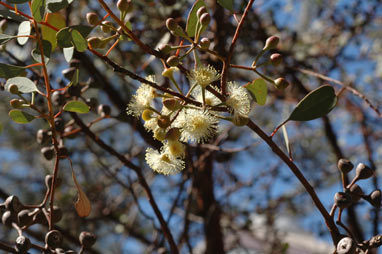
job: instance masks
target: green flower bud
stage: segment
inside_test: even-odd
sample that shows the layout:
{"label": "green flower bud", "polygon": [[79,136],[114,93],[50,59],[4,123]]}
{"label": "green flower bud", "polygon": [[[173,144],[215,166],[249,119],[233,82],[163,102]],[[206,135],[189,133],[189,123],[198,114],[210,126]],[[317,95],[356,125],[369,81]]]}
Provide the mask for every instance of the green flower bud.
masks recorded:
{"label": "green flower bud", "polygon": [[132,11],[133,7],[132,2],[131,4],[131,0],[119,0],[117,3],[117,8],[122,12],[128,13]]}
{"label": "green flower bud", "polygon": [[267,39],[264,47],[263,50],[268,50],[276,48],[279,42],[279,37],[275,36],[272,36]]}
{"label": "green flower bud", "polygon": [[240,115],[241,114],[238,114],[234,116],[233,121],[232,121],[235,126],[243,126],[247,124],[249,120],[248,117]]}
{"label": "green flower bud", "polygon": [[86,19],[89,24],[89,25],[94,26],[98,24],[99,20],[99,19],[96,13],[92,12],[86,14]]}
{"label": "green flower bud", "polygon": [[166,55],[167,55],[173,50],[170,45],[166,44],[161,45],[158,49],[159,51],[159,52],[165,56]]}
{"label": "green flower bud", "polygon": [[179,57],[175,56],[170,56],[166,61],[166,63],[170,66],[175,67],[179,64],[180,60]]}
{"label": "green flower bud", "polygon": [[202,14],[199,20],[203,27],[204,27],[208,26],[211,20],[211,16],[207,13],[203,13],[205,14]]}
{"label": "green flower bud", "polygon": [[182,106],[179,100],[178,100],[174,98],[167,98],[162,101],[164,106],[171,111],[175,111],[181,108]]}
{"label": "green flower bud", "polygon": [[201,14],[207,13],[207,11],[206,7],[203,6],[199,8],[197,12],[197,17],[200,21],[200,17],[203,15]]}
{"label": "green flower bud", "polygon": [[158,129],[155,129],[153,137],[159,141],[163,141],[165,138],[166,133],[164,129],[160,128],[156,128]]}
{"label": "green flower bud", "polygon": [[201,39],[199,45],[200,43],[201,48],[204,49],[208,49],[210,45],[210,41],[209,39],[204,37],[204,38]]}
{"label": "green flower bud", "polygon": [[104,45],[102,39],[101,39],[98,37],[91,37],[87,39],[88,43],[90,46],[90,47],[94,49],[101,48],[105,47],[107,45]]}
{"label": "green flower bud", "polygon": [[273,66],[279,66],[277,65],[281,64],[282,60],[282,58],[281,54],[275,53],[276,54],[272,54],[270,57],[271,63]]}

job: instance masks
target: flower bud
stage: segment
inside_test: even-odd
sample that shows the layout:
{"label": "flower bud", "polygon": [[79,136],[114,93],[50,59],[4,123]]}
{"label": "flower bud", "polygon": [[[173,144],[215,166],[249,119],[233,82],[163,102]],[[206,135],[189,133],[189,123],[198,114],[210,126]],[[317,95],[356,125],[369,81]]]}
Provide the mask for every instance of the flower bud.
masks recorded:
{"label": "flower bud", "polygon": [[50,247],[48,248],[54,249],[60,246],[62,242],[63,238],[61,233],[57,230],[52,230],[48,232],[45,237],[45,243]]}
{"label": "flower bud", "polygon": [[93,233],[87,232],[84,231],[83,233],[82,231],[79,237],[80,244],[86,249],[90,248],[96,241],[96,237]]}
{"label": "flower bud", "polygon": [[97,24],[99,21],[99,19],[96,13],[92,12],[90,12],[86,14],[86,19],[89,24],[89,25],[93,26],[97,25]]}
{"label": "flower bud", "polygon": [[91,37],[87,39],[87,41],[91,48],[95,48],[93,49],[99,48],[103,48],[104,46],[102,40],[98,37]]}
{"label": "flower bud", "polygon": [[349,207],[352,203],[352,199],[350,195],[350,194],[342,192],[337,192],[334,197],[335,204],[340,208],[343,209]]}
{"label": "flower bud", "polygon": [[356,184],[353,184],[350,189],[347,189],[346,192],[350,194],[352,199],[353,204],[354,203],[358,202],[360,198],[364,195],[364,193],[360,186]]}
{"label": "flower bud", "polygon": [[16,242],[16,249],[17,253],[26,253],[32,246],[30,239],[22,235],[21,235],[17,237]]}
{"label": "flower bud", "polygon": [[180,102],[180,101],[175,98],[167,98],[163,100],[163,105],[168,109],[171,111],[175,111],[181,108],[182,106]]}
{"label": "flower bud", "polygon": [[271,63],[273,66],[279,66],[277,65],[281,64],[282,60],[282,58],[281,54],[275,53],[276,54],[272,54],[270,57]]}
{"label": "flower bud", "polygon": [[19,90],[17,85],[15,84],[10,84],[8,87],[8,92],[10,92],[12,94],[19,94]]}
{"label": "flower bud", "polygon": [[356,253],[356,243],[349,237],[344,237],[338,242],[337,247],[337,253],[340,254],[352,254]]}
{"label": "flower bud", "polygon": [[11,227],[13,222],[15,222],[14,214],[11,213],[11,211],[5,211],[2,215],[2,224],[8,227]]}
{"label": "flower bud", "polygon": [[266,40],[265,45],[263,49],[264,50],[268,50],[276,48],[279,42],[279,37],[275,36],[272,36],[270,37]]}
{"label": "flower bud", "polygon": [[12,212],[17,213],[22,210],[24,206],[23,205],[20,201],[18,197],[14,195],[12,195],[7,198],[4,203],[7,210],[11,211]]}
{"label": "flower bud", "polygon": [[180,60],[177,56],[170,56],[166,61],[167,64],[172,67],[176,67],[179,64]]}
{"label": "flower bud", "polygon": [[176,19],[170,18],[169,17],[166,21],[166,26],[169,31],[175,31],[177,29],[179,25],[178,24],[175,20]]}
{"label": "flower bud", "polygon": [[52,146],[50,147],[45,147],[41,148],[41,152],[43,156],[46,160],[50,160],[53,159],[54,155],[54,147]]}
{"label": "flower bud", "polygon": [[166,134],[165,139],[169,140],[170,141],[177,141],[180,137],[181,133],[179,128],[171,128]]}
{"label": "flower bud", "polygon": [[119,0],[117,3],[117,8],[122,12],[128,13],[132,11],[132,6],[133,8],[131,1],[132,0]]}
{"label": "flower bud", "polygon": [[208,49],[210,45],[210,40],[207,38],[205,37],[201,39],[199,45],[200,43],[200,47],[203,49]]}
{"label": "flower bud", "polygon": [[164,115],[161,115],[157,117],[157,123],[159,127],[164,129],[168,127],[170,124],[170,118],[168,116]]}
{"label": "flower bud", "polygon": [[159,141],[163,141],[165,138],[166,133],[164,129],[160,128],[158,128],[154,130],[154,134],[153,137]]}
{"label": "flower bud", "polygon": [[280,90],[282,90],[288,87],[289,86],[289,82],[285,79],[283,78],[279,78],[275,80],[274,81],[275,87]]}
{"label": "flower bud", "polygon": [[[69,80],[73,80],[72,79],[76,71],[76,68],[72,67],[62,70],[61,74],[67,79]],[[72,85],[71,87],[73,87]]]}
{"label": "flower bud", "polygon": [[374,172],[371,168],[362,163],[359,163],[356,169],[356,177],[358,180],[361,179],[366,179],[372,176],[373,176]]}
{"label": "flower bud", "polygon": [[178,71],[179,69],[176,67],[169,67],[171,68],[167,68],[162,72],[162,76],[169,78],[172,78],[173,76],[174,71]]}
{"label": "flower bud", "polygon": [[170,45],[166,44],[162,44],[158,49],[161,54],[165,56],[167,55],[173,50]]}
{"label": "flower bud", "polygon": [[337,165],[339,170],[343,173],[346,174],[350,172],[353,168],[354,166],[351,162],[350,160],[342,158],[342,159],[339,160]]}
{"label": "flower bud", "polygon": [[200,17],[200,19],[199,20],[203,27],[204,27],[208,26],[211,20],[211,15],[210,17],[209,13],[203,13]]}
{"label": "flower bud", "polygon": [[15,108],[17,109],[22,108],[23,102],[23,100],[19,99],[11,99],[10,102],[11,107]]}
{"label": "flower bud", "polygon": [[109,21],[103,21],[101,24],[101,30],[105,33],[110,33],[112,30],[113,24]]}
{"label": "flower bud", "polygon": [[2,19],[0,22],[0,32],[3,33],[4,33],[4,32],[7,28],[8,25],[7,20],[8,19]]}
{"label": "flower bud", "polygon": [[381,190],[377,189],[370,193],[366,199],[370,204],[374,206],[374,207],[379,209],[381,206],[382,199],[381,194]]}
{"label": "flower bud", "polygon": [[62,106],[65,102],[65,98],[64,94],[59,91],[54,91],[52,94],[51,101],[52,99],[52,104],[55,106]]}
{"label": "flower bud", "polygon": [[142,113],[142,115],[141,115],[143,120],[146,121],[148,121],[153,118],[153,113],[154,113],[153,111],[149,109],[145,109]]}
{"label": "flower bud", "polygon": [[199,8],[196,14],[197,14],[197,17],[200,21],[200,16],[201,18],[202,14],[207,13],[207,11],[206,7],[203,6]]}
{"label": "flower bud", "polygon": [[33,216],[30,215],[30,210],[26,209],[23,209],[25,210],[21,210],[17,215],[18,226],[19,225],[21,227],[26,226],[31,224],[33,220]]}

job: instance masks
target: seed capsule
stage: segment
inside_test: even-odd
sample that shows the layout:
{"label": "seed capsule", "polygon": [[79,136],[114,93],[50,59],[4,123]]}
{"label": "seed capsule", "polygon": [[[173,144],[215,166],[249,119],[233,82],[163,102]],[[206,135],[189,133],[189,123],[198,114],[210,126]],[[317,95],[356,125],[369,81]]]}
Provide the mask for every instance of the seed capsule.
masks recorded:
{"label": "seed capsule", "polygon": [[56,91],[52,93],[52,97],[51,97],[53,105],[56,106],[60,106],[64,105],[65,101],[65,98],[64,93],[63,95],[60,91]]}
{"label": "seed capsule", "polygon": [[16,222],[15,221],[14,215],[10,212],[12,211],[7,211],[3,213],[2,217],[2,221],[3,225],[8,226],[6,227],[10,227],[12,226],[12,222]]}
{"label": "seed capsule", "polygon": [[26,226],[31,224],[33,220],[33,216],[30,215],[30,213],[31,211],[27,209],[23,209],[25,210],[21,210],[17,215],[18,225],[22,227],[22,226]]}
{"label": "seed capsule", "polygon": [[279,78],[275,80],[274,81],[275,87],[280,90],[282,90],[288,87],[289,86],[289,82],[285,79],[283,78]]}
{"label": "seed capsule", "polygon": [[366,179],[372,176],[373,176],[374,172],[371,168],[362,163],[359,163],[356,169],[356,178],[359,179]]}
{"label": "seed capsule", "polygon": [[41,152],[43,156],[46,160],[50,160],[53,159],[55,153],[54,151],[54,147],[52,146],[48,147],[45,147],[41,148]]}
{"label": "seed capsule", "polygon": [[274,54],[273,54],[270,56],[271,64],[275,66],[279,66],[277,65],[281,64],[282,60],[282,58],[281,54],[276,53]]}
{"label": "seed capsule", "polygon": [[204,38],[201,39],[199,45],[200,43],[201,48],[204,49],[208,49],[210,45],[210,41],[209,39],[204,37]]}
{"label": "seed capsule", "polygon": [[30,239],[26,237],[21,235],[22,236],[18,236],[16,240],[16,249],[18,253],[24,253],[28,251],[31,247],[31,243]]}
{"label": "seed capsule", "polygon": [[354,203],[358,202],[360,199],[364,194],[363,190],[361,189],[359,185],[355,184],[353,184],[349,190],[347,190],[350,195],[351,195],[352,201]]}
{"label": "seed capsule", "polygon": [[166,61],[166,63],[170,66],[175,67],[179,64],[180,60],[177,56],[170,56]]}
{"label": "seed capsule", "polygon": [[99,19],[96,13],[92,12],[86,14],[86,19],[89,24],[89,25],[94,26],[99,22]]}
{"label": "seed capsule", "polygon": [[54,119],[55,130],[59,132],[62,132],[63,131],[65,127],[65,123],[63,119],[58,117]]}
{"label": "seed capsule", "polygon": [[353,168],[354,166],[351,162],[350,160],[342,158],[342,159],[339,160],[337,165],[339,170],[343,173],[346,174],[350,172]]}
{"label": "seed capsule", "polygon": [[8,87],[8,92],[10,92],[12,94],[19,94],[19,90],[17,85],[15,84],[10,84]]}
{"label": "seed capsule", "polygon": [[80,244],[85,248],[90,248],[96,241],[96,237],[93,233],[87,232],[84,231],[83,233],[82,231],[79,237]]}
{"label": "seed capsule", "polygon": [[334,197],[334,201],[337,206],[338,207],[342,209],[349,207],[352,203],[352,199],[350,195],[347,193],[341,192],[337,192]]}
{"label": "seed capsule", "polygon": [[62,234],[57,230],[52,230],[48,232],[45,237],[45,242],[50,248],[54,249],[60,246],[62,242]]}
{"label": "seed capsule", "polygon": [[157,119],[157,123],[159,127],[164,129],[168,127],[170,124],[170,118],[168,116],[162,115],[160,116],[158,116]]}
{"label": "seed capsule", "polygon": [[11,211],[12,212],[17,213],[22,210],[23,206],[24,207],[17,196],[13,195],[7,198],[4,203],[7,210]]}
{"label": "seed capsule", "polygon": [[356,251],[356,243],[349,237],[345,237],[341,239],[339,243],[338,241],[337,248],[337,253],[340,254],[354,254]]}
{"label": "seed capsule", "polygon": [[72,79],[76,71],[76,68],[75,67],[72,67],[65,69],[61,72],[64,77],[69,80],[73,80]]}
{"label": "seed capsule", "polygon": [[382,199],[381,194],[381,190],[377,189],[378,190],[375,190],[371,193],[370,193],[366,199],[370,204],[377,208],[380,208],[381,206]]}

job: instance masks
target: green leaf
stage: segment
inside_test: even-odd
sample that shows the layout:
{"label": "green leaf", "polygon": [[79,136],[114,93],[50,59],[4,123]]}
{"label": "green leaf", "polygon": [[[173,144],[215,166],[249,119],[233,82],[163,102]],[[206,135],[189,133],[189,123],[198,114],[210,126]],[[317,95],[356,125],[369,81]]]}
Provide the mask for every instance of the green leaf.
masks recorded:
{"label": "green leaf", "polygon": [[66,48],[63,48],[63,52],[65,60],[69,63],[73,56],[74,52],[74,47],[70,47]]}
{"label": "green leaf", "polygon": [[66,111],[78,113],[88,113],[89,111],[89,107],[84,103],[80,101],[71,101],[69,102],[68,102],[64,105],[63,110]]}
{"label": "green leaf", "polygon": [[32,12],[32,14],[36,21],[39,22],[43,21],[46,9],[46,0],[32,0],[31,6]]}
{"label": "green leaf", "polygon": [[81,34],[80,32],[74,29],[71,32],[72,41],[77,51],[82,52],[84,52],[87,48],[87,42]]}
{"label": "green leaf", "polygon": [[66,8],[69,4],[70,3],[66,0],[46,0],[47,5],[47,9],[51,12],[53,13],[57,12],[62,9]]}
{"label": "green leaf", "polygon": [[65,27],[58,31],[56,35],[58,47],[59,46],[63,48],[72,47],[73,45],[71,40],[71,36],[70,29],[69,27]]}
{"label": "green leaf", "polygon": [[[30,35],[31,31],[31,26],[30,21],[24,21],[22,22],[21,22],[18,28],[18,36],[26,36]],[[29,38],[30,37],[17,37],[17,42],[21,45],[22,45],[26,44]]]}
{"label": "green leaf", "polygon": [[25,17],[18,15],[13,11],[6,9],[2,10],[0,10],[0,17],[3,18],[9,19],[20,22],[27,20]]}
{"label": "green leaf", "polygon": [[233,0],[217,0],[218,3],[223,7],[231,11],[234,11],[233,6],[234,3]]}
{"label": "green leaf", "polygon": [[81,34],[83,38],[86,38],[90,33],[93,29],[94,28],[89,26],[83,25],[73,25],[75,26],[71,26],[71,28],[77,30]]}
{"label": "green leaf", "polygon": [[8,3],[19,4],[25,3],[31,1],[29,0],[7,0]]}
{"label": "green leaf", "polygon": [[4,34],[0,34],[0,45],[2,45],[15,38],[17,37],[15,36],[13,36]]}
{"label": "green leaf", "polygon": [[265,105],[267,97],[268,88],[267,87],[266,81],[264,79],[258,78],[260,79],[256,79],[252,82],[244,86],[250,93],[253,99],[260,105]]}
{"label": "green leaf", "polygon": [[10,84],[16,84],[20,93],[28,93],[37,92],[39,91],[36,86],[34,82],[29,79],[25,77],[15,77],[7,80],[5,87],[7,89]]}
{"label": "green leaf", "polygon": [[22,111],[20,110],[14,109],[9,112],[9,114],[10,118],[15,122],[21,124],[25,124],[30,122],[34,120],[35,118],[36,117],[32,115]]}
{"label": "green leaf", "polygon": [[[61,29],[65,27],[66,25],[65,18],[62,14],[58,13],[48,13],[45,20],[46,22],[56,28]],[[52,52],[54,51],[57,45],[56,31],[49,27],[49,26],[45,25],[41,26],[41,31],[43,39],[49,41],[52,47]]]}
{"label": "green leaf", "polygon": [[72,86],[74,86],[78,84],[79,78],[79,69],[76,69],[76,70],[69,85],[70,86],[74,85]]}
{"label": "green leaf", "polygon": [[[48,63],[49,61],[52,49],[52,47],[49,41],[45,40],[42,41],[43,46],[44,56],[45,63]],[[37,48],[33,49],[31,53],[32,58],[37,62],[42,62],[41,58],[41,54],[40,49],[38,46]]]}
{"label": "green leaf", "polygon": [[25,72],[25,67],[20,66],[10,65],[2,63],[0,63],[0,78],[4,78],[7,79],[12,78],[18,76],[22,73]]}
{"label": "green leaf", "polygon": [[336,105],[337,101],[337,96],[336,96],[334,88],[328,85],[324,85],[312,91],[303,98],[297,105],[287,120],[302,121],[307,121],[322,117],[329,113]]}
{"label": "green leaf", "polygon": [[194,37],[196,33],[196,27],[198,19],[197,16],[197,12],[199,8],[203,7],[203,6],[207,8],[205,2],[202,0],[197,0],[193,5],[189,13],[187,20],[186,31],[189,37]]}

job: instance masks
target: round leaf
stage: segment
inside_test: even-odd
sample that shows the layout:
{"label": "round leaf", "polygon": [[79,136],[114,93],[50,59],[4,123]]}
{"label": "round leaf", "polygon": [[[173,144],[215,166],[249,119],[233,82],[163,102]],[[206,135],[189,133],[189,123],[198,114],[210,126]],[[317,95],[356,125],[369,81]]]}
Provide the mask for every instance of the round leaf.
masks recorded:
{"label": "round leaf", "polygon": [[14,109],[15,110],[11,110],[9,113],[10,118],[15,122],[21,124],[25,124],[30,122],[36,118],[32,115],[27,113],[20,110]]}
{"label": "round leaf", "polygon": [[46,1],[44,0],[32,0],[31,6],[32,10],[32,14],[36,21],[39,22],[43,21],[46,9]]}
{"label": "round leaf", "polygon": [[74,52],[74,47],[70,47],[66,48],[63,48],[63,52],[65,60],[69,63],[73,56]]}
{"label": "round leaf", "polygon": [[84,103],[80,101],[70,101],[64,105],[63,110],[71,112],[80,113],[88,113],[89,111],[89,107]]}
{"label": "round leaf", "polygon": [[64,27],[66,28],[63,28],[56,33],[56,37],[58,46],[62,47],[63,48],[72,47],[73,45],[71,39],[71,34],[69,29],[71,29],[68,27]]}
{"label": "round leaf", "polygon": [[312,91],[303,98],[297,105],[287,120],[302,121],[307,121],[322,117],[329,113],[336,105],[337,101],[337,96],[336,96],[334,88],[328,85],[324,85]]}
{"label": "round leaf", "polygon": [[28,93],[37,92],[39,91],[36,86],[34,82],[27,78],[23,77],[15,77],[7,80],[5,87],[7,89],[10,84],[16,84],[20,93]]}
{"label": "round leaf", "polygon": [[267,85],[264,79],[259,78],[248,84],[244,86],[250,93],[253,99],[260,105],[265,105],[267,97],[267,91],[268,93]]}
{"label": "round leaf", "polygon": [[[18,28],[18,36],[29,36],[31,32],[31,26],[30,21],[25,21],[21,22]],[[21,45],[23,45],[28,41],[29,37],[17,37],[17,42]]]}
{"label": "round leaf", "polygon": [[82,52],[84,52],[87,48],[87,42],[81,34],[80,32],[74,29],[71,32],[72,41],[77,51]]}
{"label": "round leaf", "polygon": [[[62,14],[58,13],[48,13],[46,17],[46,22],[51,25],[59,29],[60,29],[64,28],[66,24],[65,22],[65,18]],[[49,27],[49,26],[44,25],[42,26],[41,27],[41,31],[43,39],[49,41],[52,47],[53,52],[57,45],[56,31]]]}
{"label": "round leaf", "polygon": [[67,7],[69,4],[70,3],[66,0],[47,0],[47,7],[49,11],[53,13],[56,12],[57,12],[62,9]]}

